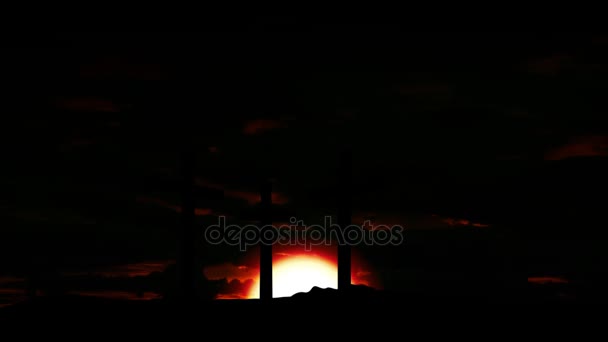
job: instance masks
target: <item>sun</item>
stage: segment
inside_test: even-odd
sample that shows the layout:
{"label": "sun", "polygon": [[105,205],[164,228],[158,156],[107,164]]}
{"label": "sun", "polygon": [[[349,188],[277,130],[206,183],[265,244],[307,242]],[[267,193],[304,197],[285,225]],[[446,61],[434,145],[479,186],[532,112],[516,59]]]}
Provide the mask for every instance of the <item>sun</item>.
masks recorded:
{"label": "sun", "polygon": [[[288,297],[300,292],[308,292],[315,286],[322,288],[337,288],[337,268],[336,264],[317,256],[301,255],[284,258],[273,264],[273,297]],[[252,287],[248,296],[250,298],[259,298],[259,279]]]}

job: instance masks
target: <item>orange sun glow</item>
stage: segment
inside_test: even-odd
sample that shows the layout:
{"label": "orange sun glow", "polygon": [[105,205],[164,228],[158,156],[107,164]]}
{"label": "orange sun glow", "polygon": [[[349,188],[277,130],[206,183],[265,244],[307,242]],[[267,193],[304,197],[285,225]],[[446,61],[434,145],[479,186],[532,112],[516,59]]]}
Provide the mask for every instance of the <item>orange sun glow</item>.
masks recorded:
{"label": "orange sun glow", "polygon": [[[333,263],[317,256],[300,255],[285,258],[273,264],[273,297],[288,297],[300,292],[308,292],[315,286],[322,288],[337,288],[337,266]],[[259,298],[259,279],[256,279],[256,283],[251,288],[248,298]]]}

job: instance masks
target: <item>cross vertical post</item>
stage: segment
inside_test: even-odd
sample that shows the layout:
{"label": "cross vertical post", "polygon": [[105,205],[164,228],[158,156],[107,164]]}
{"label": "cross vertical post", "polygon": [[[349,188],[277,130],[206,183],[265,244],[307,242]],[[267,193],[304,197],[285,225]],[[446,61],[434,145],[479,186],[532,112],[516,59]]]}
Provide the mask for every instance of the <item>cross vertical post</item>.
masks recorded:
{"label": "cross vertical post", "polygon": [[196,158],[192,144],[189,138],[184,140],[181,152],[181,184],[182,206],[181,221],[179,239],[179,252],[177,261],[178,283],[178,296],[183,300],[189,301],[196,299],[196,264],[196,247],[197,243],[196,239],[195,222],[195,200],[194,185]]}
{"label": "cross vertical post", "polygon": [[[345,148],[341,153],[339,162],[338,181],[338,210],[337,214],[338,224],[343,233],[347,227],[351,224],[351,217],[352,213],[351,204],[352,160],[351,150]],[[338,290],[346,290],[351,284],[351,246],[346,243],[338,245]]]}
{"label": "cross vertical post", "polygon": [[[273,290],[272,285],[273,280],[272,273],[272,245],[268,245],[260,242],[260,299],[265,300],[273,299]],[[272,209],[272,185],[270,181],[266,180],[262,182],[261,197],[261,221],[262,227],[272,224],[271,207]]]}

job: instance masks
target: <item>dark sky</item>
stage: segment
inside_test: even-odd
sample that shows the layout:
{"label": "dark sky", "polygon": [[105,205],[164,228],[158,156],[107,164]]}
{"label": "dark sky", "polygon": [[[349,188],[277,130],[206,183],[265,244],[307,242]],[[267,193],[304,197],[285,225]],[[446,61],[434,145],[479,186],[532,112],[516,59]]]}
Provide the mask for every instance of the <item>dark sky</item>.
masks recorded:
{"label": "dark sky", "polygon": [[[521,256],[520,274],[565,276],[579,270],[579,251],[589,251],[582,260],[598,256],[583,243],[572,249],[545,241],[603,241],[605,222],[608,121],[605,85],[608,80],[608,33],[463,32],[405,32],[393,25],[255,25],[215,28],[201,33],[41,33],[9,38],[2,51],[4,165],[1,180],[9,200],[0,239],[0,273],[16,273],[33,261],[77,269],[172,258],[180,202],[178,190],[180,145],[187,133],[193,135],[197,153],[198,213],[202,224],[213,220],[218,213],[240,220],[254,219],[259,177],[274,177],[279,221],[293,214],[311,222],[334,212],[337,157],[342,146],[351,146],[354,157],[354,219],[370,217],[379,222],[402,224],[412,231],[407,249],[363,251],[386,288],[402,286],[404,269],[437,267],[436,259],[454,259],[473,268],[502,274]],[[240,263],[237,253],[222,251],[209,256],[211,264]]]}

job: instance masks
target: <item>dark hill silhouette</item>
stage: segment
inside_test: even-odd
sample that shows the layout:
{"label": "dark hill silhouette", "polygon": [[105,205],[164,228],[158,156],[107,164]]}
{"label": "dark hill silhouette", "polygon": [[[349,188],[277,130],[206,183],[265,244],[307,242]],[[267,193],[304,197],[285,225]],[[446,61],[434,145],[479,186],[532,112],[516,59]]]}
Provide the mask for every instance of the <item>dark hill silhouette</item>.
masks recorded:
{"label": "dark hill silhouette", "polygon": [[[523,309],[533,311],[542,319],[543,307],[550,307],[564,313],[573,308],[571,303],[548,298],[525,305],[523,294],[498,298],[478,298],[467,296],[443,296],[439,294],[415,294],[393,293],[371,289],[365,286],[356,285],[344,290],[313,288],[308,292],[269,301],[251,300],[219,300],[184,303],[165,300],[137,301],[113,300],[72,296],[54,297],[42,297],[4,308],[0,310],[0,325],[5,326],[52,326],[54,330],[63,332],[72,331],[132,332],[142,336],[152,336],[162,332],[171,333],[192,333],[203,338],[209,334],[218,334],[228,339],[253,339],[260,337],[283,339],[287,336],[325,336],[339,332],[342,337],[356,337],[362,334],[370,333],[379,338],[392,335],[397,331],[410,331],[422,324],[429,326],[442,326],[446,323],[467,326],[484,322],[508,322],[515,311],[520,316]],[[267,330],[260,330],[260,326],[268,326]]]}
{"label": "dark hill silhouette", "polygon": [[373,289],[362,285],[352,285],[348,289],[339,291],[331,288],[323,289],[316,287],[305,293],[298,293],[291,297],[277,298],[270,301],[250,300],[227,300],[195,301],[185,304],[179,301],[158,299],[146,301],[128,301],[124,300],[74,296],[71,295],[40,297],[0,309],[0,319],[13,322],[45,320],[68,320],[85,321],[100,317],[107,323],[127,319],[133,322],[145,321],[168,320],[181,309],[185,307],[193,310],[188,312],[194,316],[205,316],[209,313],[213,314],[206,320],[219,321],[227,317],[222,315],[234,314],[254,319],[256,310],[277,307],[290,313],[295,313],[302,309],[323,311],[330,307],[342,311],[347,316],[358,314],[358,310],[373,307],[379,311],[378,315],[388,315],[392,309],[403,309],[404,305],[421,310],[428,305],[447,308],[456,303],[467,303],[471,305],[483,305],[485,301],[496,303],[496,299],[481,299],[464,296],[460,297],[408,295],[401,293],[390,293]]}
{"label": "dark hill silhouette", "polygon": [[292,301],[312,301],[316,302],[335,301],[342,301],[353,300],[368,301],[380,298],[380,294],[381,292],[365,285],[351,285],[343,290],[338,291],[337,289],[327,288],[323,289],[315,286],[310,291],[305,293],[301,292],[294,295],[289,299]]}

